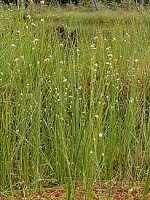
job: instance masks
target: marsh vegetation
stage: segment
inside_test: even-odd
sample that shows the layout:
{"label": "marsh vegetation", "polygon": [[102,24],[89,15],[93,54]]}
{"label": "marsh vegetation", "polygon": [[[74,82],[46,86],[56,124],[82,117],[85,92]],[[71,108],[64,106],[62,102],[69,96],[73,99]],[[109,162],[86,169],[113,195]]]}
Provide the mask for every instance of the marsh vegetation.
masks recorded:
{"label": "marsh vegetation", "polygon": [[[51,188],[56,185],[63,185],[66,191],[66,199],[74,199],[77,183],[84,188],[86,199],[94,199],[93,185],[98,185],[97,199],[102,199],[102,183],[107,183],[107,199],[112,199],[111,186],[115,180],[122,184],[128,181],[127,192],[137,186],[139,182],[143,184],[139,199],[146,199],[150,188],[150,84],[150,17],[148,13],[115,13],[111,12],[102,14],[69,12],[65,13],[59,12],[32,12],[30,10],[20,11],[3,10],[0,15],[0,144],[0,189],[4,197],[19,190],[25,193],[30,189],[37,191],[41,188]],[[128,192],[125,199],[132,199]]]}

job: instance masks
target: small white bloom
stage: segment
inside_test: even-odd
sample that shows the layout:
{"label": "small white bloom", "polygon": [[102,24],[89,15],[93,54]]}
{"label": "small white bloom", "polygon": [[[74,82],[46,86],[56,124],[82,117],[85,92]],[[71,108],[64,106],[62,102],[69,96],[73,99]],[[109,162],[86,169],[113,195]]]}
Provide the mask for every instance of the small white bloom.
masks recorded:
{"label": "small white bloom", "polygon": [[19,60],[19,58],[17,58],[13,61],[18,62]]}
{"label": "small white bloom", "polygon": [[33,42],[38,42],[38,38],[35,38]]}
{"label": "small white bloom", "polygon": [[93,153],[93,151],[90,151],[91,156]]}
{"label": "small white bloom", "polygon": [[12,49],[13,48],[17,46],[14,44],[11,45]]}
{"label": "small white bloom", "polygon": [[112,54],[108,54],[108,57],[113,57],[113,55]]}
{"label": "small white bloom", "polygon": [[32,26],[36,27],[36,24],[35,23],[31,23]]}
{"label": "small white bloom", "polygon": [[112,48],[110,46],[105,49],[108,50]]}
{"label": "small white bloom", "polygon": [[47,59],[44,59],[44,63],[49,63],[49,58],[45,58]]}
{"label": "small white bloom", "polygon": [[29,19],[31,19],[31,15],[29,15],[25,16]]}
{"label": "small white bloom", "polygon": [[67,80],[64,76],[63,82],[67,82]]}
{"label": "small white bloom", "polygon": [[128,33],[125,34],[129,37],[130,37],[130,34]]}
{"label": "small white bloom", "polygon": [[42,5],[44,5],[45,1],[44,3],[44,0],[41,0],[40,3]]}
{"label": "small white bloom", "polygon": [[96,63],[93,65],[96,67],[98,67],[98,64]]}
{"label": "small white bloom", "polygon": [[19,34],[20,34],[20,30],[17,30],[16,33]]}
{"label": "small white bloom", "polygon": [[96,37],[95,35],[94,40],[98,39],[97,35]]}
{"label": "small white bloom", "polygon": [[61,61],[60,60],[60,64],[63,64],[65,62]]}
{"label": "small white bloom", "polygon": [[103,135],[102,133],[99,133],[99,136],[100,138],[104,136]]}
{"label": "small white bloom", "polygon": [[96,49],[95,44],[92,44],[91,47],[92,49]]}
{"label": "small white bloom", "polygon": [[98,115],[94,115],[96,116],[94,117],[98,119],[100,117]]}
{"label": "small white bloom", "polygon": [[130,191],[128,192],[133,192],[134,189],[132,188],[128,190]]}

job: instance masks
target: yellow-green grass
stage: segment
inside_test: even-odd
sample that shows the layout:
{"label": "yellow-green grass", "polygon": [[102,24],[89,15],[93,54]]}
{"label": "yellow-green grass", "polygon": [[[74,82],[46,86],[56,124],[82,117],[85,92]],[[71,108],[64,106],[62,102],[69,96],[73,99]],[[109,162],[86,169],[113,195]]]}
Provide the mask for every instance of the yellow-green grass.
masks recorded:
{"label": "yellow-green grass", "polygon": [[[17,190],[37,189],[54,186],[54,179],[56,185],[66,184],[68,199],[72,199],[76,188],[75,180],[85,185],[86,194],[88,199],[92,199],[93,193],[92,189],[95,182],[101,183],[104,179],[108,184],[108,191],[111,187],[114,178],[121,182],[129,180],[132,188],[137,181],[144,183],[143,198],[145,198],[149,190],[150,174],[150,105],[150,36],[149,13],[135,13],[123,14],[115,12],[98,14],[73,12],[65,13],[60,12],[56,21],[55,14],[48,14],[52,10],[40,10],[32,12],[29,8],[27,11],[3,11],[0,16],[0,125],[0,189],[3,194]],[[63,35],[59,33],[60,27],[64,27]],[[99,23],[99,19],[103,19],[104,23]],[[86,23],[89,18],[93,23]]]}

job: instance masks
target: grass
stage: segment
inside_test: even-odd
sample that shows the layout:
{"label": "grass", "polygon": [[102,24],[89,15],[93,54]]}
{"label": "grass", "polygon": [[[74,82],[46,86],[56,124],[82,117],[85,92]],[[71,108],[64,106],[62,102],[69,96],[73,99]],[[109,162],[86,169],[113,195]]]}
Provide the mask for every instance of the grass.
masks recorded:
{"label": "grass", "polygon": [[[29,10],[19,12],[2,10],[0,18],[0,95],[0,189],[3,195],[14,194],[17,190],[27,192],[30,188],[37,192],[42,188],[47,188],[62,184],[66,189],[66,199],[75,199],[76,182],[83,186],[87,199],[92,199],[94,195],[93,190],[93,185],[105,182],[107,183],[107,199],[111,199],[111,191],[114,179],[120,183],[129,182],[128,189],[135,187],[138,181],[142,183],[141,199],[145,199],[150,189],[150,169],[149,165],[150,159],[150,84],[150,35],[149,16],[148,12],[138,13],[127,13],[123,14],[115,12],[97,14],[93,13],[63,12],[48,14],[49,10],[41,10],[33,12]],[[62,34],[58,32],[60,25],[65,30]],[[99,190],[99,199],[102,194]]]}

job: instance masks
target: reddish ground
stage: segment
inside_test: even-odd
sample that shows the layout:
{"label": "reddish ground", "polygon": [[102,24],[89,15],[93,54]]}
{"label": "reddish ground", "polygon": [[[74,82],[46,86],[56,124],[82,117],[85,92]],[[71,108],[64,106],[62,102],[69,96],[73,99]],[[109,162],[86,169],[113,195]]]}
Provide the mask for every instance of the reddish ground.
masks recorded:
{"label": "reddish ground", "polygon": [[[65,189],[61,187],[56,187],[58,188],[50,189],[41,189],[38,193],[31,191],[27,193],[29,194],[17,193],[13,195],[15,196],[7,198],[9,197],[0,196],[0,200],[10,200],[14,198],[16,200],[55,200],[53,199],[60,200],[65,200],[66,198],[66,194]],[[114,181],[111,187],[111,191],[110,198],[112,200],[142,200],[142,185],[138,184],[135,184],[138,186],[130,188],[128,185],[129,184],[121,184],[118,182]],[[100,187],[98,184],[95,184],[93,191],[93,200],[107,200],[109,199],[108,190],[108,186],[106,183],[102,183]],[[78,184],[76,184],[76,192],[75,194],[76,198],[74,199],[78,200],[82,200],[87,199],[86,196],[87,198],[86,190],[85,192],[84,187]],[[150,192],[149,192],[145,199],[146,200],[150,200]]]}

